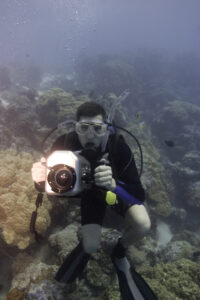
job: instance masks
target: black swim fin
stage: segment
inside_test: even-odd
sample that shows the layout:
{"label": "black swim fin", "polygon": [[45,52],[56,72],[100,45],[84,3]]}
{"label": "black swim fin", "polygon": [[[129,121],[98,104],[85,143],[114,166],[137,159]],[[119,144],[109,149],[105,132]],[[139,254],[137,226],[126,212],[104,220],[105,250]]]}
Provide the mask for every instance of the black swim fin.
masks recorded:
{"label": "black swim fin", "polygon": [[55,279],[60,282],[69,283],[73,282],[76,278],[80,276],[85,268],[90,257],[90,254],[86,253],[83,248],[81,241],[74,250],[68,255],[56,274]]}
{"label": "black swim fin", "polygon": [[119,247],[123,247],[118,243],[115,248],[111,256],[114,265],[118,276],[120,290],[122,298],[122,300],[156,300],[158,299],[150,287],[140,274],[136,272],[129,262],[125,255],[122,257],[118,257],[115,255],[119,253]]}

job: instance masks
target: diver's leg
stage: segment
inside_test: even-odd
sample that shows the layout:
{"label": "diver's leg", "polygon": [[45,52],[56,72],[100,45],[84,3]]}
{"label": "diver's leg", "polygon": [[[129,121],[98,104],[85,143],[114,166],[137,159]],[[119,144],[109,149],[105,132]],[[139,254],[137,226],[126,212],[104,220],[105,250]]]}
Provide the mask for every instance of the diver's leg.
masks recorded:
{"label": "diver's leg", "polygon": [[99,246],[101,238],[101,226],[98,224],[87,224],[82,226],[82,243],[81,241],[66,258],[64,262],[57,272],[55,279],[58,281],[62,282],[69,283],[73,282],[76,278],[80,276],[84,270],[87,264],[90,257],[90,254],[96,251]]}
{"label": "diver's leg", "polygon": [[82,228],[82,240],[77,246],[66,258],[64,262],[57,272],[55,279],[61,282],[69,283],[73,282],[76,278],[80,276],[84,270],[90,257],[90,254],[96,251],[99,246],[101,238],[101,227],[105,213],[106,206],[104,201],[99,201],[102,199],[96,199],[91,193],[88,198],[84,196],[81,200],[81,214],[82,220],[81,218]]}
{"label": "diver's leg", "polygon": [[151,224],[150,218],[144,205],[139,205],[135,204],[128,209],[125,215],[125,220],[126,226],[125,231],[121,240],[122,245],[126,248],[131,245],[135,242],[143,238],[148,232],[150,230]]}
{"label": "diver's leg", "polygon": [[97,224],[86,224],[82,226],[82,237],[83,247],[85,252],[90,254],[96,252],[100,244],[101,240],[101,225]]}
{"label": "diver's leg", "polygon": [[82,221],[81,219],[82,227],[82,233],[83,245],[85,252],[90,253],[92,253],[96,251],[100,244],[101,238],[101,229],[105,214],[106,208],[106,203],[104,199],[101,198],[103,197],[98,197],[97,192],[96,192],[92,190],[87,192],[86,196],[87,197],[83,196],[81,204],[81,211]]}
{"label": "diver's leg", "polygon": [[117,244],[114,249],[111,256],[114,265],[118,276],[120,290],[121,292],[122,300],[156,300],[157,298],[149,286],[141,276],[135,270],[130,264],[126,256],[126,248],[146,235],[150,228],[151,224],[146,208],[142,205],[132,205],[127,211],[125,215],[126,229],[123,237],[119,239]]}

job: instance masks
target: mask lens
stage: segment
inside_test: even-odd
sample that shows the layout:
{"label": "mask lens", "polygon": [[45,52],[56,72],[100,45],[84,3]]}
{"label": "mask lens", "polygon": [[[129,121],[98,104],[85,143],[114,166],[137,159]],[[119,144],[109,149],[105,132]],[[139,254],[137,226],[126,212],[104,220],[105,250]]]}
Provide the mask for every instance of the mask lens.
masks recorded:
{"label": "mask lens", "polygon": [[98,136],[101,136],[105,134],[107,126],[106,124],[90,123],[77,123],[76,126],[76,132],[81,135],[83,135],[87,134],[89,130],[93,130],[94,134]]}
{"label": "mask lens", "polygon": [[106,126],[103,124],[94,124],[93,127],[94,130],[97,135],[101,135],[105,134],[105,132]]}
{"label": "mask lens", "polygon": [[83,133],[87,132],[89,128],[89,125],[87,124],[81,124],[80,127],[80,131]]}
{"label": "mask lens", "polygon": [[87,133],[87,132],[89,128],[89,124],[85,123],[77,123],[76,126],[76,132],[79,134],[83,134]]}

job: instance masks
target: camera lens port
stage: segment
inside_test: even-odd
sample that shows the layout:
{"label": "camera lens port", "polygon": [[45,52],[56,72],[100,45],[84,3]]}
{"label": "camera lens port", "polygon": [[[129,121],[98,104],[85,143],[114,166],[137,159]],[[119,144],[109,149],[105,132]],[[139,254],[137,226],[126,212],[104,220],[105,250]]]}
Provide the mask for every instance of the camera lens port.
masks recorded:
{"label": "camera lens port", "polygon": [[50,168],[50,170],[47,179],[49,184],[54,192],[59,193],[64,193],[70,190],[74,187],[76,180],[76,174],[74,169],[73,168],[66,165],[60,164],[59,164]]}

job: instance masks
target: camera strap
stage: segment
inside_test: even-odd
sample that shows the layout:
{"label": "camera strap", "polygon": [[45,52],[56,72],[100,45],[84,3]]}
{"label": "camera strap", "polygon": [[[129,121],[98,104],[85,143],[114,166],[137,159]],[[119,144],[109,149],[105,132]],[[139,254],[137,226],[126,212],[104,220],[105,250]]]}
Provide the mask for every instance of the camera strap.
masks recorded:
{"label": "camera strap", "polygon": [[38,212],[37,211],[40,205],[41,207],[43,200],[43,193],[39,192],[37,196],[35,204],[36,206],[36,210],[32,212],[30,224],[30,232],[35,235],[35,240],[39,243],[43,238],[43,236],[38,233],[35,227],[37,216]]}

